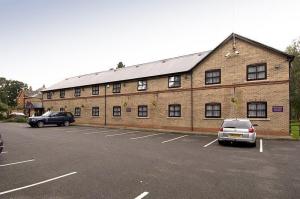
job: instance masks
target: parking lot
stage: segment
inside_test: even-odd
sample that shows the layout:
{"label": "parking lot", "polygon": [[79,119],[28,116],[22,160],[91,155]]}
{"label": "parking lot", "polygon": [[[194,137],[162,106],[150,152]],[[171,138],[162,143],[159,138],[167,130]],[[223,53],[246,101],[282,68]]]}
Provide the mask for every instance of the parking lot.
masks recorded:
{"label": "parking lot", "polygon": [[29,128],[26,124],[0,123],[0,130],[5,144],[4,153],[0,155],[0,198],[74,198],[133,199],[152,198],[156,199],[227,198],[298,198],[300,194],[300,143],[296,141],[258,139],[257,146],[253,147],[239,144],[220,146],[216,140],[216,136],[168,133],[138,130],[101,128],[76,126],[62,127]]}

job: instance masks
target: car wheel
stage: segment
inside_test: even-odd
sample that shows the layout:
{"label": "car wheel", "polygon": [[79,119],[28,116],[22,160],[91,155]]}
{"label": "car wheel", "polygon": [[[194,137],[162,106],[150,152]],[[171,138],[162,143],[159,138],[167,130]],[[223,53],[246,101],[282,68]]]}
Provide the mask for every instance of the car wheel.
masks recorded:
{"label": "car wheel", "polygon": [[220,145],[224,145],[224,141],[218,140],[218,142]]}
{"label": "car wheel", "polygon": [[256,140],[254,143],[253,142],[251,146],[253,147],[256,147]]}
{"label": "car wheel", "polygon": [[62,124],[60,123],[58,123],[57,126],[62,126]]}
{"label": "car wheel", "polygon": [[31,124],[30,126],[33,128],[34,128],[34,125]]}
{"label": "car wheel", "polygon": [[37,123],[37,127],[40,128],[44,127],[44,122],[40,121]]}
{"label": "car wheel", "polygon": [[69,121],[65,121],[64,123],[64,127],[65,125],[66,127],[70,125],[70,122]]}

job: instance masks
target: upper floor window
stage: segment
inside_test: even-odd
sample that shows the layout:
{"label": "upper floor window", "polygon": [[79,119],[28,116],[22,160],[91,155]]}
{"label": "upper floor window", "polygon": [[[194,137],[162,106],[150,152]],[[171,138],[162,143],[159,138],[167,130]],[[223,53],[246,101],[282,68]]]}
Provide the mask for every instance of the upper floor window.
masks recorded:
{"label": "upper floor window", "polygon": [[113,116],[121,116],[121,106],[113,106]]}
{"label": "upper floor window", "polygon": [[181,117],[181,105],[179,104],[173,104],[169,105],[169,109],[168,112],[169,117]]}
{"label": "upper floor window", "polygon": [[267,79],[266,73],[267,71],[267,67],[266,63],[259,63],[261,64],[257,64],[249,65],[247,67],[247,81],[260,80]]}
{"label": "upper floor window", "polygon": [[138,106],[138,117],[148,117],[148,106],[146,105],[142,105]]}
{"label": "upper floor window", "polygon": [[65,90],[60,90],[60,98],[64,98],[65,96]]}
{"label": "upper floor window", "polygon": [[121,83],[114,83],[113,86],[113,91],[111,92],[116,93],[120,93],[121,91]]}
{"label": "upper floor window", "polygon": [[99,107],[92,107],[92,116],[99,116]]}
{"label": "upper floor window", "polygon": [[99,95],[99,85],[93,85],[92,88],[92,95]]}
{"label": "upper floor window", "polygon": [[206,85],[213,84],[220,84],[221,82],[221,71],[220,69],[217,69],[213,70],[205,71],[205,83]]}
{"label": "upper floor window", "polygon": [[250,118],[267,118],[267,102],[248,102],[247,105],[247,117]]}
{"label": "upper floor window", "polygon": [[181,76],[179,75],[175,75],[173,76],[169,76],[168,81],[168,86],[169,88],[173,88],[180,87],[181,85]]}
{"label": "upper floor window", "polygon": [[58,111],[63,112],[66,110],[64,108],[59,108],[61,109]]}
{"label": "upper floor window", "polygon": [[140,91],[147,90],[147,81],[145,80],[140,80],[138,81],[137,90]]}
{"label": "upper floor window", "polygon": [[74,92],[74,96],[77,97],[79,97],[81,94],[81,89],[82,88],[78,87],[76,88],[75,88]]}
{"label": "upper floor window", "polygon": [[52,97],[52,92],[47,92],[47,99],[51,99]]}
{"label": "upper floor window", "polygon": [[76,107],[75,110],[74,115],[78,117],[81,115],[81,108],[80,107]]}
{"label": "upper floor window", "polygon": [[209,104],[205,104],[205,117],[208,118],[220,118],[221,116],[221,104],[219,103],[207,103]]}

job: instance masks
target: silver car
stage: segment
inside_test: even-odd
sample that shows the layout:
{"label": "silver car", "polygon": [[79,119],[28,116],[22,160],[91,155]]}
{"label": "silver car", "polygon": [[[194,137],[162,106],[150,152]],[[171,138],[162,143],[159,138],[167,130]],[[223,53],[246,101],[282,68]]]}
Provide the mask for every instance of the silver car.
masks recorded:
{"label": "silver car", "polygon": [[258,126],[255,124],[252,125],[251,120],[247,119],[241,119],[235,118],[237,119],[226,119],[224,120],[218,133],[218,140],[219,144],[223,144],[225,142],[245,142],[250,143],[254,146],[256,146],[256,132],[254,126]]}

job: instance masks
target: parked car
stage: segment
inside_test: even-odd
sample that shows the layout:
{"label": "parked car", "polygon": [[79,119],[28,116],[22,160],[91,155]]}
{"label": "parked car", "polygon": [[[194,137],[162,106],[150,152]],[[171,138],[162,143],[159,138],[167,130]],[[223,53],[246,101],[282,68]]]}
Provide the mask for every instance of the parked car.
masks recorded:
{"label": "parked car", "polygon": [[29,117],[28,122],[28,124],[32,127],[38,127],[40,128],[44,126],[44,125],[53,124],[60,126],[65,125],[63,126],[68,126],[75,121],[73,114],[69,112],[52,112],[48,111],[41,116],[33,117]]}
{"label": "parked car", "polygon": [[218,133],[218,140],[219,144],[222,144],[226,142],[244,142],[252,144],[254,146],[256,146],[256,132],[254,126],[258,126],[256,124],[252,124],[250,120],[248,119],[225,119],[222,124]]}
{"label": "parked car", "polygon": [[4,146],[4,145],[1,134],[0,135],[0,155],[2,153]]}

